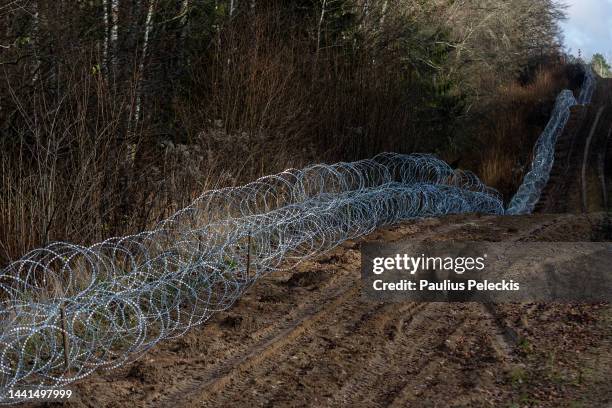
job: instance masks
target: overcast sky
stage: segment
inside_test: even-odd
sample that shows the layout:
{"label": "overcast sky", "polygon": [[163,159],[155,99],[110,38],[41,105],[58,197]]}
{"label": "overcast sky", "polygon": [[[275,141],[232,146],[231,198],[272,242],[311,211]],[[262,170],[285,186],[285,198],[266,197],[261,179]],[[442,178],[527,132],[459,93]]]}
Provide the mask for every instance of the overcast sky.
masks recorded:
{"label": "overcast sky", "polygon": [[565,3],[570,7],[567,9],[568,19],[563,25],[566,47],[572,54],[577,55],[580,48],[585,59],[590,59],[593,53],[599,52],[605,55],[608,60],[612,60],[612,0],[565,0]]}

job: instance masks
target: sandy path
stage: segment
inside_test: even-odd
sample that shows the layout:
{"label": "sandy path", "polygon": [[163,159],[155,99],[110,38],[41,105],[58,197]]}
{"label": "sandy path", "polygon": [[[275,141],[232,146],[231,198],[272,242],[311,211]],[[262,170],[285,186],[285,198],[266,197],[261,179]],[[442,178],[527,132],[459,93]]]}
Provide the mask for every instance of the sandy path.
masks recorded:
{"label": "sandy path", "polygon": [[[76,386],[79,397],[70,403],[74,406],[107,407],[131,406],[178,407],[251,407],[343,406],[370,407],[503,406],[509,401],[537,401],[530,406],[557,406],[566,399],[591,401],[593,407],[611,396],[610,386],[597,386],[599,379],[610,375],[610,367],[598,363],[610,357],[609,334],[606,324],[611,309],[606,305],[589,306],[516,304],[494,306],[490,309],[474,303],[381,303],[369,301],[361,296],[359,242],[348,242],[330,253],[287,272],[270,274],[253,286],[233,308],[180,339],[162,344],[136,363],[115,371],[94,375]],[[366,240],[400,241],[413,239],[438,240],[589,240],[593,235],[592,227],[581,216],[561,215],[543,215],[520,217],[499,217],[466,215],[416,221],[372,233]],[[510,330],[517,336],[508,340],[505,330]]]}

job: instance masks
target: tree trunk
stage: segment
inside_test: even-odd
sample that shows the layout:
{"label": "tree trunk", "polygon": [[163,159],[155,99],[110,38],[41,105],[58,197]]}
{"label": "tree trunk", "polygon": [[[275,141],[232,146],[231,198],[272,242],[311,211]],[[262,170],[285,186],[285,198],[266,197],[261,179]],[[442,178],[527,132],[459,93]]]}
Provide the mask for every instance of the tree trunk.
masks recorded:
{"label": "tree trunk", "polygon": [[388,6],[388,0],[385,0],[383,3],[382,8],[380,22],[380,28],[382,29],[386,15],[387,10]]}
{"label": "tree trunk", "polygon": [[108,64],[109,42],[109,25],[108,4],[108,0],[102,0],[103,14],[103,22],[104,32],[103,49],[103,53],[102,68],[105,74],[109,73],[108,72]]}
{"label": "tree trunk", "polygon": [[150,0],[145,25],[143,45],[139,67],[138,76],[136,87],[136,103],[133,126],[133,130],[139,123],[142,107],[142,84],[145,74],[145,65],[151,32],[153,27],[153,18],[156,4],[156,0]]}
{"label": "tree trunk", "polygon": [[40,38],[40,17],[39,12],[38,1],[36,0],[32,2],[33,12],[32,43],[33,48],[34,58],[35,59],[33,64],[31,73],[32,77],[32,82],[35,83],[39,78],[40,74],[39,72],[41,68],[40,49],[39,50],[40,44],[39,42]]}
{"label": "tree trunk", "polygon": [[181,29],[180,34],[180,46],[182,49],[187,33],[188,17],[189,13],[190,1],[188,0],[182,0],[182,2],[179,13],[180,13],[180,25]]}
{"label": "tree trunk", "polygon": [[323,0],[321,8],[321,12],[318,24],[317,33],[317,40],[316,57],[318,61],[318,57],[320,49],[321,44],[322,28],[325,16],[326,10],[327,0]]}
{"label": "tree trunk", "polygon": [[119,0],[111,0],[111,13],[110,44],[110,66],[114,74],[116,69],[117,57],[118,30],[119,30],[118,24],[119,16]]}

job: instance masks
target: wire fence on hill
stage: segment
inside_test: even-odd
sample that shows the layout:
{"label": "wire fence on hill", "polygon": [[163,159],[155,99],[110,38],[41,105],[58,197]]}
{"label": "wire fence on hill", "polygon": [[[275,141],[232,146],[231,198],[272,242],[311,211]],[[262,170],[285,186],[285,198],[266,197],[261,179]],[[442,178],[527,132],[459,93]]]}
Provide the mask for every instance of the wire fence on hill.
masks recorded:
{"label": "wire fence on hill", "polygon": [[262,274],[288,267],[332,248],[346,240],[359,237],[379,227],[418,217],[470,212],[503,214],[503,205],[498,193],[484,186],[472,173],[454,170],[434,156],[382,154],[370,160],[330,165],[316,165],[266,177],[242,187],[208,191],[188,207],[161,223],[157,229],[128,237],[113,238],[89,247],[66,243],[57,243],[31,252],[7,267],[0,276],[0,323],[3,328],[0,338],[0,367],[2,392],[17,386],[58,387],[82,378],[98,369],[112,369],[133,360],[162,340],[179,336],[205,321],[216,312],[227,309]]}
{"label": "wire fence on hill", "polygon": [[524,177],[522,183],[508,205],[506,214],[513,215],[528,214],[532,213],[541,196],[543,189],[547,185],[554,162],[556,141],[563,132],[571,114],[571,108],[579,104],[585,105],[591,102],[596,83],[596,75],[589,66],[584,66],[585,78],[577,101],[571,90],[563,90],[557,98],[547,126],[537,140],[534,149],[533,157],[530,169]]}
{"label": "wire fence on hill", "polygon": [[[4,269],[0,277],[0,403],[15,403],[8,396],[8,390],[27,386],[43,389],[63,387],[100,369],[113,369],[134,360],[159,342],[183,335],[187,330],[206,321],[215,313],[229,308],[260,275],[286,268],[329,250],[347,240],[358,238],[380,227],[415,218],[464,213],[505,214],[502,199],[496,191],[486,186],[472,173],[453,169],[441,160],[429,155],[405,155],[385,153],[368,160],[328,165],[318,164],[299,170],[291,169],[239,187],[207,191],[190,205],[159,224],[156,229],[131,236],[111,238],[88,247],[60,242],[30,252]],[[541,190],[541,181],[550,171],[556,138],[564,126],[575,98],[567,90],[559,96],[549,125],[538,141],[532,171],[517,195],[507,213],[522,213],[516,208],[532,208],[534,190]]]}

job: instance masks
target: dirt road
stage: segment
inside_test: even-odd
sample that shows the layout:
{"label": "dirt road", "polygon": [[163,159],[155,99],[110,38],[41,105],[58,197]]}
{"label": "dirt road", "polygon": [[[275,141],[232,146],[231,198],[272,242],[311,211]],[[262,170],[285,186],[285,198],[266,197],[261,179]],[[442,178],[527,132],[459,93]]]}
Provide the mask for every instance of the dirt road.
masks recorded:
{"label": "dirt road", "polygon": [[[174,341],[161,344],[138,362],[120,369],[94,375],[75,386],[77,397],[67,405],[82,407],[278,407],[342,407],[612,407],[612,312],[609,305],[523,304],[483,305],[475,303],[377,303],[366,300],[361,293],[359,245],[364,241],[440,240],[529,241],[596,241],[612,239],[609,216],[596,212],[609,209],[612,196],[612,81],[599,83],[591,106],[574,108],[570,121],[559,142],[553,171],[538,211],[566,214],[505,217],[466,215],[416,221],[378,231],[358,242],[348,242],[330,253],[285,272],[273,273],[261,279],[228,311],[217,314],[209,323]],[[590,211],[588,216],[575,214]]]}
{"label": "dirt road", "polygon": [[591,104],[584,106],[576,106],[572,108],[571,116],[562,134],[556,144],[554,164],[549,182],[544,190],[542,198],[536,207],[537,212],[551,213],[599,211],[612,209],[612,79],[599,78]]}
{"label": "dirt road", "polygon": [[[612,389],[607,380],[612,376],[611,346],[612,314],[608,305],[558,305],[512,304],[487,307],[474,303],[372,303],[361,296],[359,242],[349,242],[330,253],[287,272],[270,274],[255,284],[230,311],[221,313],[202,327],[175,341],[164,343],[130,366],[93,376],[76,385],[77,398],[69,405],[95,407],[201,407],[344,406],[367,407],[476,407],[567,406],[604,407],[612,401]],[[545,240],[560,241],[597,239],[598,232],[580,215],[543,215],[519,217],[482,217],[465,215],[417,221],[372,233],[366,240],[398,241],[415,239],[436,240]],[[603,216],[590,216],[597,224]]]}

